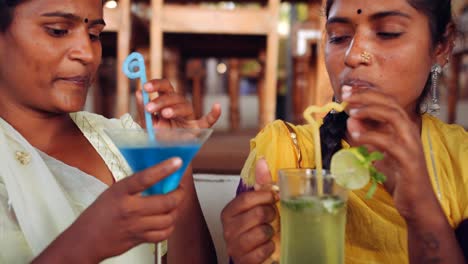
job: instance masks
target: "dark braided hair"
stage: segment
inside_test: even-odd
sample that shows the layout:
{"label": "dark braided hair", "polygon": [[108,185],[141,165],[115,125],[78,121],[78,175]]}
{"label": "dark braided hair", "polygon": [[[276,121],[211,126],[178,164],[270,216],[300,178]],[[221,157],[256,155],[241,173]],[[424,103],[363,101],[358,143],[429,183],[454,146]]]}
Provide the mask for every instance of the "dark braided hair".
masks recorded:
{"label": "dark braided hair", "polygon": [[321,152],[322,152],[323,166],[324,169],[330,169],[330,164],[331,158],[337,151],[341,149],[341,141],[345,136],[347,128],[347,122],[348,116],[345,111],[338,113],[329,113],[325,116],[323,124],[320,128]]}
{"label": "dark braided hair", "polygon": [[[411,6],[428,17],[429,23],[429,28],[431,33],[432,45],[433,49],[438,44],[445,43],[447,39],[446,33],[448,28],[452,23],[452,19],[451,0],[407,0]],[[347,128],[346,122],[349,116],[344,112],[335,114],[333,113],[329,113],[324,117],[324,122],[320,129],[321,139],[321,149],[323,160],[323,166],[325,169],[329,169],[331,157],[341,148],[341,141],[345,136]],[[419,98],[416,111],[419,112],[430,90],[431,84],[431,76],[429,76],[424,90]],[[328,19],[330,10],[335,0],[326,0],[325,14]]]}

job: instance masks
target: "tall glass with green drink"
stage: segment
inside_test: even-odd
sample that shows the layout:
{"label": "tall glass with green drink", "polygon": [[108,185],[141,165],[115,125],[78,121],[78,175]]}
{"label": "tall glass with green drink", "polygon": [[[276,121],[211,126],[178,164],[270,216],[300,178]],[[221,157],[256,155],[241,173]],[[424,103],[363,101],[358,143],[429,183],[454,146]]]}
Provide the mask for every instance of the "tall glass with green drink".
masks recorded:
{"label": "tall glass with green drink", "polygon": [[344,244],[346,217],[347,191],[335,183],[333,178],[328,171],[322,170],[322,179],[317,179],[316,170],[308,169],[284,169],[279,171],[281,230],[281,264],[300,264],[304,263],[327,264],[344,264]]}

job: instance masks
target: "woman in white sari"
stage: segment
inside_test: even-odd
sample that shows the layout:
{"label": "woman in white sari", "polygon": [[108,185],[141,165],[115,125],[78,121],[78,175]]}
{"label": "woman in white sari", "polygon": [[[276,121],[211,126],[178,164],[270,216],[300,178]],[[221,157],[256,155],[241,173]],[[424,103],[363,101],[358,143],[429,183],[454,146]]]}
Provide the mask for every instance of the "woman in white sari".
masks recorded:
{"label": "woman in white sari", "polygon": [[[112,120],[96,115],[78,111],[83,107],[89,85],[94,79],[101,57],[101,47],[99,36],[105,24],[102,18],[102,0],[0,0],[0,153],[0,263],[75,263],[149,263],[154,262],[154,243],[168,240],[167,261],[171,263],[213,263],[216,259],[212,242],[197,199],[191,173],[186,173],[178,189],[166,195],[143,197],[139,193],[181,166],[181,159],[174,158],[130,177],[131,170],[103,130],[117,128],[138,128],[129,115]],[[184,98],[174,93],[168,82],[155,80],[145,85],[145,90],[159,92],[160,96],[145,107],[150,112],[160,112],[159,119],[155,121],[155,126],[188,127],[211,127],[221,114],[217,105],[208,115],[198,120],[193,120],[193,109]]]}

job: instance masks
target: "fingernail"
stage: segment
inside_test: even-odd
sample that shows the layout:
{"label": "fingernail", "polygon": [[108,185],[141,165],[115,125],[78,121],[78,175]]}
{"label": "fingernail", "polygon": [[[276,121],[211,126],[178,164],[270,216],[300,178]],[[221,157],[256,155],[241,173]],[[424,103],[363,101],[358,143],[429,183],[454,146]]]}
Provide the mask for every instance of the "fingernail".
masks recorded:
{"label": "fingernail", "polygon": [[352,87],[348,85],[344,85],[342,88],[342,92],[351,92],[352,91]]}
{"label": "fingernail", "polygon": [[351,134],[352,138],[356,139],[360,137],[360,133],[358,132],[354,132],[352,133]]}
{"label": "fingernail", "polygon": [[353,116],[357,114],[359,110],[357,109],[353,109],[349,110],[350,117],[351,116]]}
{"label": "fingernail", "polygon": [[269,238],[273,237],[275,233],[273,227],[270,226],[270,225],[266,225],[268,226],[265,226],[264,231],[266,236]]}
{"label": "fingernail", "polygon": [[152,112],[156,111],[157,109],[157,105],[155,103],[149,102],[151,103],[148,103],[146,107],[147,111]]}
{"label": "fingernail", "polygon": [[153,87],[151,83],[145,83],[143,87],[146,91],[149,91],[153,89]]}
{"label": "fingernail", "polygon": [[182,165],[182,161],[181,158],[180,158],[177,157],[173,159],[172,164],[174,167],[178,167]]}
{"label": "fingernail", "polygon": [[342,99],[345,99],[350,97],[351,96],[351,92],[343,92],[342,95]]}
{"label": "fingernail", "polygon": [[163,116],[167,118],[169,118],[173,116],[174,112],[172,109],[168,108],[166,110],[165,108],[162,112]]}

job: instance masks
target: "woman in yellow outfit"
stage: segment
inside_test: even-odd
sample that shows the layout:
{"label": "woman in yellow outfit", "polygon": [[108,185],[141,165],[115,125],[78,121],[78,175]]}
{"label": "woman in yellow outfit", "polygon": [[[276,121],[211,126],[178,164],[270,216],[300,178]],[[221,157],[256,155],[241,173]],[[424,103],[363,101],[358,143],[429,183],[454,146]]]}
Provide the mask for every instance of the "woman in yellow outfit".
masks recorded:
{"label": "woman in yellow outfit", "polygon": [[[380,186],[372,199],[364,198],[368,188],[350,192],[347,215],[345,260],[350,263],[466,263],[454,229],[462,231],[468,217],[468,133],[459,126],[445,124],[420,109],[437,110],[438,106],[435,91],[438,76],[453,47],[454,29],[451,19],[451,4],[449,0],[429,0],[425,1],[405,0],[378,1],[370,0],[329,0],[326,4],[326,64],[336,100],[349,103],[345,113],[328,113],[321,128],[322,155],[324,167],[329,168],[331,156],[341,148],[364,145],[384,153],[385,159],[375,164],[387,177],[385,184]],[[273,221],[278,217],[274,205],[278,198],[273,192],[257,187],[277,180],[277,169],[296,167],[315,167],[313,136],[311,126],[293,126],[277,120],[261,131],[251,143],[251,152],[242,171],[238,196],[226,206],[222,214],[225,238],[229,254],[235,263],[257,263],[272,262],[275,250]],[[432,95],[432,102],[424,103],[427,95]]]}

